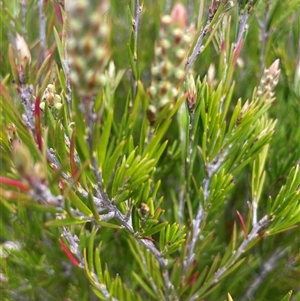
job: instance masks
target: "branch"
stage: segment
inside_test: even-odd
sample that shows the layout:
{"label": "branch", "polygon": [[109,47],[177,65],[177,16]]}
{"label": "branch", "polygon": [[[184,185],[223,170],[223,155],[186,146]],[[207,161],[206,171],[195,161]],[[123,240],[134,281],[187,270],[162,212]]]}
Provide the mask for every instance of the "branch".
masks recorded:
{"label": "branch", "polygon": [[264,282],[269,273],[275,269],[278,265],[280,261],[278,260],[280,259],[287,253],[288,249],[287,247],[286,249],[282,250],[277,249],[266,262],[262,266],[260,274],[256,276],[254,280],[248,289],[245,295],[241,300],[244,301],[250,300],[254,300],[254,296],[255,292],[259,289],[260,285]]}
{"label": "branch", "polygon": [[[61,236],[65,237],[70,247],[70,251],[75,255],[79,262],[79,265],[77,265],[81,268],[84,268],[85,264],[84,265],[84,260],[79,248],[79,237],[78,239],[77,235],[72,235],[72,234],[66,227],[62,227],[63,229]],[[57,216],[58,219],[63,219],[62,216],[58,215]]]}
{"label": "branch", "polygon": [[213,176],[218,170],[223,163],[228,153],[229,149],[228,149],[223,152],[224,153],[219,153],[213,161],[212,163],[207,163],[206,166],[206,171],[207,175],[204,179],[203,181],[204,197],[204,202],[207,201],[210,193],[209,189],[209,185],[211,180]]}
{"label": "branch", "polygon": [[236,252],[234,252],[227,262],[224,267],[220,268],[215,274],[214,280],[212,281],[212,285],[218,282],[220,278],[240,257],[244,252],[247,247],[254,239],[258,237],[259,233],[259,231],[269,223],[269,219],[268,215],[265,215],[252,229],[247,238],[244,239],[244,240]]}
{"label": "branch", "polygon": [[22,0],[20,1],[22,16],[22,23],[21,21],[22,27],[22,35],[27,35],[26,24],[27,7],[27,3],[26,2],[28,1]]}
{"label": "branch", "polygon": [[[106,214],[101,216],[105,221],[115,218],[119,221],[123,228],[125,228],[139,243],[145,246],[147,250],[151,252],[158,262],[163,274],[164,281],[166,286],[166,292],[173,288],[169,278],[168,272],[165,270],[167,262],[152,242],[146,239],[141,239],[136,236],[130,220],[127,216],[122,214],[104,192],[102,188],[102,179],[101,174],[99,171],[97,160],[93,153],[93,147],[94,143],[93,138],[93,126],[95,118],[95,114],[93,112],[93,101],[87,101],[86,105],[87,127],[87,140],[90,150],[92,169],[96,179],[98,188],[96,192],[97,196],[92,196],[98,211],[99,212],[106,210],[110,211]],[[31,196],[36,199],[42,199],[45,204],[55,206],[59,208],[63,208],[63,199],[61,195],[57,196],[53,196],[47,186],[38,181],[30,181],[33,191],[31,192]],[[23,119],[31,130],[35,136],[34,116],[31,101],[31,89],[25,87],[25,83],[22,84],[19,94],[25,109],[26,114],[23,114]],[[47,159],[54,169],[60,170],[61,166],[52,149],[46,149]],[[72,187],[76,191],[80,193],[84,198],[88,198],[88,192],[81,188],[83,187],[78,188],[74,185],[73,180],[66,173],[61,172],[62,176]]]}
{"label": "branch", "polygon": [[141,12],[141,8],[139,2],[139,0],[135,0],[135,4],[134,19],[133,29],[134,31],[134,52],[136,57],[137,43],[138,36],[139,22],[139,15]]}
{"label": "branch", "polygon": [[[70,247],[70,251],[74,254],[79,261],[80,262],[76,265],[79,267],[83,269],[85,269],[85,262],[83,257],[80,251],[79,244],[79,239],[76,235],[72,235],[70,231],[68,231],[66,227],[63,227],[63,231],[62,236],[67,240]],[[90,271],[90,273],[93,279],[94,283],[94,284],[97,288],[103,295],[106,299],[107,300],[117,301],[119,300],[113,297],[112,297],[107,288],[105,284],[99,282],[98,278],[94,271]]]}
{"label": "branch", "polygon": [[87,101],[86,105],[87,131],[87,143],[89,147],[92,166],[92,168],[95,178],[97,182],[98,189],[100,193],[98,194],[103,196],[103,192],[102,177],[101,173],[99,170],[99,166],[97,158],[95,157],[94,150],[93,126],[97,119],[97,115],[93,112],[94,101]]}
{"label": "branch", "polygon": [[258,205],[258,201],[256,196],[255,196],[252,201],[252,226],[255,226],[257,222]]}
{"label": "branch", "polygon": [[158,262],[161,270],[165,285],[166,289],[165,290],[165,294],[166,300],[169,300],[169,295],[175,294],[174,290],[174,286],[172,284],[170,280],[168,270],[167,272],[166,268],[168,261],[165,259],[163,257],[156,247],[153,243],[153,242],[147,239],[142,239],[137,237],[132,226],[131,221],[132,220],[128,221],[127,217],[121,213],[113,203],[110,203],[109,208],[108,208],[110,212],[114,212],[115,213],[115,217],[128,232],[136,239],[138,243],[142,245],[150,252],[151,252]]}
{"label": "branch", "polygon": [[47,186],[41,183],[31,183],[33,189],[34,190],[30,192],[30,194],[33,199],[42,200],[44,204],[49,206],[53,206],[57,208],[63,208],[63,198],[61,195],[55,196],[53,195]]}
{"label": "branch", "polygon": [[[134,33],[134,49],[133,53],[134,63],[136,66],[137,58],[137,43],[138,39],[139,21],[139,16],[141,12],[141,7],[139,3],[139,0],[135,0],[134,15],[134,19],[132,23],[132,25]],[[133,102],[136,96],[137,83],[137,79],[134,77],[134,73],[132,72],[131,71],[131,76],[132,94],[132,98]]]}
{"label": "branch", "polygon": [[206,25],[202,31],[200,33],[195,46],[192,52],[192,53],[188,59],[185,68],[186,73],[189,70],[199,54],[204,50],[204,46],[202,46],[203,41],[209,30],[211,30],[217,23],[217,22],[222,15],[226,12],[230,10],[233,6],[234,5],[232,1],[222,1],[218,3],[220,1],[212,0],[209,9],[209,17]]}
{"label": "branch", "polygon": [[186,258],[184,259],[184,263],[182,272],[182,276],[184,276],[186,272],[189,267],[193,262],[195,258],[195,250],[196,244],[198,241],[200,237],[200,233],[201,233],[200,227],[205,217],[205,213],[204,211],[201,203],[199,203],[199,205],[197,213],[196,218],[192,220],[192,226],[191,233],[192,233],[190,241],[188,245],[188,248]]}
{"label": "branch", "polygon": [[[68,108],[68,112],[70,120],[72,120],[72,91],[70,79],[70,68],[68,62],[68,58],[67,43],[65,39],[64,48],[64,56],[63,67],[65,75],[66,87],[66,99]],[[68,35],[66,27],[66,19],[65,17],[64,24],[63,34]]]}
{"label": "branch", "polygon": [[[266,214],[253,228],[249,234],[247,238],[245,238],[239,248],[235,251],[233,253],[224,266],[220,268],[214,273],[214,277],[211,281],[211,282],[206,284],[206,291],[210,289],[219,282],[220,278],[227,272],[229,268],[233,266],[245,251],[247,247],[253,240],[259,236],[259,231],[269,223],[269,218]],[[188,300],[190,301],[194,301],[199,300],[200,296],[199,295],[199,291],[198,291]],[[201,287],[200,290],[202,289]]]}
{"label": "branch", "polygon": [[43,12],[43,8],[44,0],[40,0],[39,3],[39,10],[40,28],[40,45],[41,49],[40,60],[40,65],[44,62],[45,58],[46,46],[46,21],[45,16]]}
{"label": "branch", "polygon": [[30,129],[35,137],[36,137],[35,133],[35,129],[34,110],[34,105],[32,105],[31,101],[32,91],[33,93],[33,88],[32,86],[26,87],[26,86],[25,82],[21,82],[21,87],[18,92],[23,106],[25,110],[25,114],[22,114],[22,116],[23,120]]}
{"label": "branch", "polygon": [[[202,223],[205,218],[205,214],[204,209],[200,201],[199,204],[196,216],[192,221],[192,223],[187,251],[187,254],[185,258],[182,273],[183,278],[185,274],[190,265],[192,264],[195,258],[195,251],[196,245],[199,239],[201,231],[200,228]],[[206,203],[210,195],[209,186],[211,180],[216,171],[220,168],[228,152],[218,155],[217,156],[212,163],[206,163],[206,173],[207,175],[204,179],[202,185],[204,193],[204,203]],[[194,120],[194,114],[192,110],[190,110],[190,122],[189,127],[190,129],[189,146],[187,162],[187,169],[190,169],[190,164],[192,152],[192,145],[193,141],[192,132]],[[214,10],[211,7],[210,21],[214,15]],[[209,24],[207,24],[208,29]]]}
{"label": "branch", "polygon": [[186,73],[189,70],[196,59],[197,56],[204,50],[204,46],[202,46],[203,40],[205,37],[210,26],[211,21],[209,20],[208,20],[206,25],[202,31],[201,31],[195,46],[192,52],[192,53],[188,59],[186,64],[185,69]]}
{"label": "branch", "polygon": [[265,67],[265,58],[266,46],[269,35],[270,34],[268,30],[267,25],[269,23],[270,11],[269,12],[270,6],[270,2],[268,1],[266,1],[266,7],[264,15],[264,20],[262,21],[258,20],[259,25],[261,30],[260,38],[262,43],[260,57],[260,61],[261,71],[263,71]]}
{"label": "branch", "polygon": [[247,8],[245,8],[245,12],[243,13],[241,13],[241,9],[240,8],[239,26],[239,30],[236,42],[234,47],[236,50],[236,48],[240,43],[243,38],[243,37],[248,29],[248,24],[247,22],[250,14],[251,8],[252,10],[253,1],[250,1]]}

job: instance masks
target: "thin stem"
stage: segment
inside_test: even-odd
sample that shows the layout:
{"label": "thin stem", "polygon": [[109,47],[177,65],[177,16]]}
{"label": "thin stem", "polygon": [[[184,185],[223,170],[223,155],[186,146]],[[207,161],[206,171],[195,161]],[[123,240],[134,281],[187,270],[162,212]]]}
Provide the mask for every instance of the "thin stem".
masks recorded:
{"label": "thin stem", "polygon": [[67,43],[65,43],[64,56],[64,62],[63,62],[65,74],[66,90],[66,99],[68,108],[68,112],[70,120],[71,122],[72,118],[72,90],[70,80],[70,68],[68,62]]}
{"label": "thin stem", "polygon": [[265,215],[252,229],[247,238],[244,239],[244,240],[236,252],[234,252],[227,262],[224,267],[219,269],[215,274],[214,280],[213,280],[212,284],[217,283],[219,279],[227,270],[230,267],[237,261],[244,252],[249,244],[258,236],[260,230],[264,227],[269,223],[269,219],[268,215]]}
{"label": "thin stem", "polygon": [[21,3],[22,19],[22,35],[27,35],[26,25],[26,21],[27,7],[26,2],[25,0],[21,0],[20,5]]}
{"label": "thin stem", "polygon": [[151,286],[157,295],[159,294],[159,290],[149,271],[145,256],[144,256],[143,252],[140,251],[142,250],[139,250],[140,256],[142,260],[142,262],[144,266],[148,279],[151,285]]}
{"label": "thin stem", "polygon": [[[200,230],[201,225],[205,218],[205,212],[201,202],[199,200],[199,204],[196,216],[197,217],[192,220],[192,224],[189,244],[188,245],[187,254],[185,258],[182,274],[183,277],[188,268],[193,262],[195,258],[195,251],[196,245],[200,237],[201,229]],[[209,185],[212,178],[215,173],[219,168],[222,164],[226,156],[226,152],[225,154],[219,155],[211,164],[207,164],[206,169],[207,175],[202,184],[204,195],[204,203],[207,203],[210,195]]]}
{"label": "thin stem", "polygon": [[94,283],[99,291],[101,292],[106,299],[107,300],[118,301],[120,300],[114,297],[112,297],[108,290],[106,286],[99,282],[97,275],[93,272],[91,272],[92,278],[93,276]]}
{"label": "thin stem", "polygon": [[203,30],[201,31],[196,43],[196,44],[192,52],[192,53],[188,59],[186,64],[185,69],[186,73],[189,70],[196,59],[196,58],[204,49],[203,45],[202,44],[204,39],[206,35],[211,22],[210,20],[209,20]]}
{"label": "thin stem", "polygon": [[40,183],[38,183],[33,187],[34,189],[30,194],[33,199],[39,200],[43,201],[44,204],[49,206],[59,208],[63,208],[63,199],[61,195],[57,196],[52,195],[52,194],[48,187]]}
{"label": "thin stem", "polygon": [[39,3],[39,10],[40,28],[40,45],[41,49],[40,58],[40,64],[42,64],[45,59],[46,45],[46,18],[44,14],[43,9],[44,0],[40,0]]}
{"label": "thin stem", "polygon": [[214,278],[212,279],[210,283],[206,283],[205,286],[200,288],[189,300],[190,301],[194,301],[198,300],[201,296],[201,294],[210,289],[215,285],[217,284],[220,279],[226,272],[229,268],[233,266],[245,251],[248,245],[259,235],[259,231],[269,223],[269,218],[266,214],[256,225],[251,231],[248,236],[248,237],[244,239],[244,240],[240,246],[236,251],[234,251],[232,255],[228,260],[223,267],[219,268],[214,274]]}
{"label": "thin stem", "polygon": [[[138,39],[139,21],[139,16],[141,12],[141,8],[139,2],[139,0],[135,0],[134,15],[133,27],[134,35],[134,49],[133,53],[134,61],[135,66],[136,66],[137,58],[137,43]],[[137,78],[134,77],[134,73],[132,71],[131,73],[132,91],[132,98],[134,102],[134,100],[136,96],[137,82]]]}
{"label": "thin stem", "polygon": [[254,227],[257,223],[257,215],[258,209],[257,202],[257,198],[256,196],[253,200],[252,205],[252,226]]}
{"label": "thin stem", "polygon": [[65,74],[66,92],[66,99],[68,108],[68,112],[70,120],[71,122],[72,120],[72,92],[70,76],[70,67],[68,61],[68,38],[69,38],[71,34],[68,29],[67,22],[67,16],[66,13],[63,22],[63,32],[62,30],[64,44],[63,42],[64,52],[63,69]]}
{"label": "thin stem", "polygon": [[[193,262],[195,258],[195,250],[196,244],[200,236],[200,228],[201,224],[205,217],[204,211],[201,203],[199,201],[199,205],[198,210],[196,216],[197,217],[192,220],[192,225],[190,235],[186,258],[185,257],[184,264],[182,274],[184,276],[188,268]],[[192,133],[194,122],[194,114],[190,112],[189,131],[189,142],[187,158],[186,167],[186,173],[187,177],[189,176],[191,165],[190,166],[191,160],[192,150],[193,138]],[[188,193],[188,187],[186,187],[187,194]]]}
{"label": "thin stem", "polygon": [[288,249],[287,247],[286,249],[282,250],[277,249],[271,256],[263,265],[261,269],[261,272],[257,275],[245,294],[245,295],[241,300],[241,301],[254,300],[256,299],[254,297],[255,293],[264,282],[269,273],[273,271],[278,265],[280,261],[281,258],[287,253]]}
{"label": "thin stem", "polygon": [[108,206],[108,210],[115,213],[115,217],[128,232],[136,239],[138,243],[146,247],[147,250],[151,252],[158,262],[162,273],[165,285],[166,288],[165,293],[166,300],[170,300],[168,296],[173,294],[174,296],[174,288],[170,280],[168,271],[166,270],[166,266],[168,262],[161,254],[155,246],[152,241],[145,239],[141,239],[136,236],[133,228],[131,223],[128,221],[127,217],[120,212],[115,205],[111,202]]}
{"label": "thin stem", "polygon": [[134,50],[135,56],[136,58],[137,46],[138,35],[139,25],[139,15],[141,12],[141,8],[139,2],[139,0],[135,0],[134,18],[134,27],[133,25],[134,33]]}
{"label": "thin stem", "polygon": [[195,46],[192,52],[192,53],[188,59],[185,68],[186,73],[191,67],[199,54],[204,50],[204,46],[202,45],[203,41],[209,30],[216,23],[214,19],[215,15],[218,19],[222,14],[222,10],[224,7],[225,2],[224,4],[222,1],[219,7],[217,7],[217,2],[214,0],[212,0],[211,3],[209,10],[209,17],[206,25],[202,31],[200,33]]}
{"label": "thin stem", "polygon": [[186,183],[183,183],[181,189],[180,188],[179,198],[178,211],[178,215],[179,225],[182,226],[184,225],[184,205],[186,201],[186,194],[187,196],[186,187]]}
{"label": "thin stem", "polygon": [[197,213],[196,218],[192,220],[191,238],[190,239],[188,246],[187,254],[184,263],[182,274],[182,276],[184,276],[188,268],[193,262],[195,258],[195,250],[196,244],[198,241],[200,237],[201,230],[200,228],[203,221],[204,221],[205,215],[205,214],[202,206],[200,202]]}
{"label": "thin stem", "polygon": [[[77,235],[73,235],[66,227],[63,227],[63,231],[62,236],[67,240],[70,247],[70,251],[74,254],[79,261],[79,267],[83,269],[85,269],[85,261],[79,247],[79,239]],[[99,290],[107,300],[110,300],[117,301],[119,300],[113,297],[112,297],[107,288],[104,284],[99,282],[98,278],[94,271],[94,268],[93,271],[89,271],[92,276],[94,283]],[[61,219],[61,216],[58,216],[59,219]]]}
{"label": "thin stem", "polygon": [[[190,170],[191,166],[190,167],[191,161],[193,141],[192,131],[194,122],[194,112],[190,111],[189,118],[189,128],[187,129],[189,138],[188,144],[188,148],[182,159],[182,168],[181,179],[182,187],[180,191],[178,209],[179,207],[178,214],[179,224],[182,226],[184,223],[184,206],[185,202],[189,199],[189,193],[190,181],[185,179],[190,179],[189,175],[192,171]],[[186,137],[182,138],[182,143],[184,143],[184,139],[186,139]]]}
{"label": "thin stem", "polygon": [[[19,92],[19,96],[21,100],[23,106],[25,110],[25,114],[21,114],[24,121],[31,130],[35,138],[36,137],[35,130],[34,110],[34,106],[32,105],[31,100],[33,90],[33,86],[26,87],[26,84],[23,80],[21,83],[21,87],[18,92]],[[18,76],[21,77],[23,76]]]}
{"label": "thin stem", "polygon": [[250,14],[251,8],[252,10],[253,1],[251,1],[248,3],[248,7],[245,8],[244,13],[241,12],[241,8],[240,11],[239,28],[239,30],[236,42],[234,48],[236,48],[239,44],[244,36],[248,29],[248,19]]}
{"label": "thin stem", "polygon": [[97,118],[96,114],[93,113],[94,102],[92,101],[87,101],[86,107],[87,125],[87,143],[89,147],[91,159],[92,167],[93,172],[96,179],[98,188],[102,196],[103,187],[102,182],[102,176],[100,171],[99,170],[99,166],[97,158],[95,157],[94,150],[94,149],[93,126]]}
{"label": "thin stem", "polygon": [[[62,236],[67,240],[70,247],[70,251],[75,255],[79,262],[79,266],[80,268],[84,268],[85,264],[84,265],[84,260],[79,248],[79,237],[78,239],[77,235],[72,235],[72,234],[66,227],[62,227],[63,231],[62,232]],[[59,216],[58,214],[57,219],[62,220],[63,218],[60,214]]]}
{"label": "thin stem", "polygon": [[260,29],[261,27],[261,32],[260,36],[262,44],[261,46],[260,61],[261,71],[263,71],[265,67],[265,63],[266,47],[268,41],[269,33],[267,26],[269,21],[269,17],[270,3],[269,1],[266,1],[266,7],[264,15],[264,19],[263,22],[259,21]]}

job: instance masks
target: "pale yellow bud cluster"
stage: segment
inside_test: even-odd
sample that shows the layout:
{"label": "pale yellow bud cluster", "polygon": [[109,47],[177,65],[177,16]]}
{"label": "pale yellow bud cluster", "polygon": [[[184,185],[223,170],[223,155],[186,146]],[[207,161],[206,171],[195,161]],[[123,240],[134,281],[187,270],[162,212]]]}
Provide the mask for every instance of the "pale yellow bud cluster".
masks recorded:
{"label": "pale yellow bud cluster", "polygon": [[78,1],[66,1],[66,11],[69,23],[70,35],[67,45],[68,47],[68,59],[70,67],[70,77],[72,85],[76,88],[77,93],[84,98],[89,98],[97,94],[101,88],[107,83],[107,78],[104,73],[104,69],[107,65],[110,53],[108,42],[110,31],[110,26],[105,20],[105,14],[108,8],[107,1],[95,1],[82,0]]}
{"label": "pale yellow bud cluster", "polygon": [[53,107],[58,110],[62,107],[62,101],[60,95],[56,93],[55,85],[53,84],[49,84],[45,90],[43,94],[42,99],[40,105],[40,109],[44,110],[46,105],[46,104],[51,108]]}
{"label": "pale yellow bud cluster", "polygon": [[274,90],[277,84],[278,84],[280,72],[279,65],[279,59],[278,59],[268,68],[270,69],[265,69],[258,88],[257,95],[260,97],[265,95],[266,99],[266,101],[270,99],[274,96]]}
{"label": "pale yellow bud cluster", "polygon": [[150,87],[147,90],[151,98],[150,115],[148,111],[148,116],[151,116],[151,123],[155,118],[156,112],[158,111],[168,103],[173,101],[179,95],[179,84],[185,76],[185,66],[189,49],[192,39],[186,27],[186,11],[183,5],[176,5],[173,10],[171,15],[164,15],[161,19],[161,26],[159,39],[156,42],[154,52],[154,63],[151,67],[151,71],[152,79]]}

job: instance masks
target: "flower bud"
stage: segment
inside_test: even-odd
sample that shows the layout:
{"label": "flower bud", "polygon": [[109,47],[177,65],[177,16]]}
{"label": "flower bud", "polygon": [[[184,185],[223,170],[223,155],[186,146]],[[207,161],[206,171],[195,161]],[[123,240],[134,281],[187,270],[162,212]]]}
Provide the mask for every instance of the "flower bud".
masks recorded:
{"label": "flower bud", "polygon": [[184,77],[185,73],[185,71],[181,69],[180,69],[176,71],[175,74],[174,73],[176,79],[180,80]]}
{"label": "flower bud", "polygon": [[40,107],[43,111],[45,107],[45,104],[46,102],[49,107],[57,106],[55,105],[60,104],[61,106],[62,101],[60,95],[56,94],[55,84],[49,84],[45,90],[42,97],[42,101],[40,105]]}
{"label": "flower bud", "polygon": [[174,37],[175,43],[176,45],[180,43],[184,35],[184,31],[180,28],[175,28],[172,33],[173,37]]}
{"label": "flower bud", "polygon": [[216,82],[215,75],[216,72],[214,64],[210,64],[210,65],[207,72],[207,80],[208,84],[215,85]]}
{"label": "flower bud", "polygon": [[186,51],[183,49],[179,49],[175,52],[175,56],[181,61],[186,57]]}
{"label": "flower bud", "polygon": [[162,15],[161,22],[163,26],[165,25],[169,25],[172,23],[172,19],[171,16],[167,15],[164,15],[163,17]]}
{"label": "flower bud", "polygon": [[22,176],[27,177],[31,175],[32,171],[33,163],[31,155],[28,149],[22,144],[18,141],[14,141],[12,145],[13,149],[13,160],[16,168],[20,173]]}
{"label": "flower bud", "polygon": [[163,49],[163,50],[167,50],[170,49],[171,45],[170,41],[166,39],[164,39],[161,41],[161,45]]}
{"label": "flower bud", "polygon": [[109,78],[110,79],[114,79],[116,75],[116,70],[115,65],[113,61],[110,61],[108,68],[107,74]]}
{"label": "flower bud", "polygon": [[187,22],[187,12],[185,7],[181,3],[177,3],[174,7],[171,13],[172,22],[182,29],[186,28]]}
{"label": "flower bud", "polygon": [[47,179],[46,171],[44,165],[40,162],[38,162],[34,165],[34,169],[35,173],[40,180],[40,181],[44,183]]}
{"label": "flower bud", "polygon": [[30,65],[31,61],[31,55],[28,46],[23,37],[18,34],[17,33],[15,43],[16,41],[16,47],[18,52],[19,60],[20,64],[24,66],[27,64],[27,61]]}
{"label": "flower bud", "polygon": [[188,93],[187,98],[187,102],[188,108],[190,112],[194,112],[197,96],[196,87],[195,81],[193,75],[190,73],[189,73],[186,78],[186,89]]}
{"label": "flower bud", "polygon": [[152,85],[152,87],[151,85],[149,89],[148,90],[149,94],[153,97],[157,95],[157,91],[156,87]]}
{"label": "flower bud", "polygon": [[57,103],[53,106],[58,110],[60,110],[63,104],[61,103]]}
{"label": "flower bud", "polygon": [[40,105],[40,109],[44,111],[45,109],[45,102],[41,102]]}
{"label": "flower bud", "polygon": [[144,216],[148,214],[150,210],[149,206],[145,203],[141,203],[140,211],[143,217]]}
{"label": "flower bud", "polygon": [[259,85],[257,94],[259,97],[265,95],[267,101],[272,98],[274,94],[273,92],[278,82],[280,73],[279,64],[279,58],[272,63],[272,65],[268,68],[270,69],[265,69]]}
{"label": "flower bud", "polygon": [[7,135],[8,139],[11,144],[15,141],[20,141],[15,124],[11,123],[10,122],[7,126]]}

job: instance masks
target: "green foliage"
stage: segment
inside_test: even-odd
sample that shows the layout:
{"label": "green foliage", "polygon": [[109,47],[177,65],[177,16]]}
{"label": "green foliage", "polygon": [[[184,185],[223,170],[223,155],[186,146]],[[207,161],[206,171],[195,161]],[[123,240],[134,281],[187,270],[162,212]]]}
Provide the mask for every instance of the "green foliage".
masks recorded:
{"label": "green foliage", "polygon": [[300,157],[299,97],[300,93],[299,27],[297,23],[300,1],[184,1],[180,4],[170,1],[143,2],[135,1],[15,1],[1,0],[1,27],[0,142],[1,151],[0,192],[0,257],[0,281],[3,300],[186,300],[298,300],[299,287]]}

